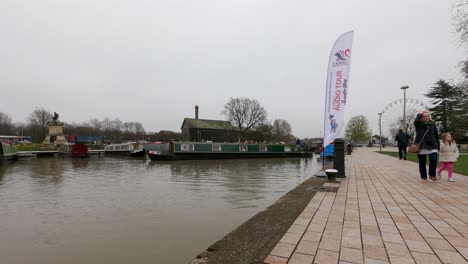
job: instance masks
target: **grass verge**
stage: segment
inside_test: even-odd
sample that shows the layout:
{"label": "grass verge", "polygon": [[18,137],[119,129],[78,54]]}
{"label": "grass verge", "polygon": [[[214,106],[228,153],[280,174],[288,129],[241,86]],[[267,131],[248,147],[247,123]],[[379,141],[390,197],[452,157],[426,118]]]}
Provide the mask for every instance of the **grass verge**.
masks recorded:
{"label": "grass verge", "polygon": [[[466,176],[468,176],[468,155],[460,155],[457,162],[455,163],[454,170],[457,173],[462,174]],[[407,156],[407,160],[418,162],[418,159],[416,154],[412,153],[408,153]],[[398,158],[399,156],[398,152],[385,152],[384,151],[380,152],[380,153],[384,154]]]}

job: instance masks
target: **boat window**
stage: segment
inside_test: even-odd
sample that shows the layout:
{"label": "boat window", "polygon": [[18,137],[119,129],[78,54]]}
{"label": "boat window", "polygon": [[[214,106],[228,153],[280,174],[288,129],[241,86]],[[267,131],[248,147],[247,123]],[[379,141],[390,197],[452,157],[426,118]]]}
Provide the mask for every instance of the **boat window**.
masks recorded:
{"label": "boat window", "polygon": [[267,146],[265,145],[260,145],[259,150],[260,148],[260,152],[267,152]]}
{"label": "boat window", "polygon": [[290,152],[291,150],[291,148],[290,147],[286,147],[285,145],[284,150],[286,152]]}
{"label": "boat window", "polygon": [[193,151],[193,144],[181,144],[181,151]]}
{"label": "boat window", "polygon": [[239,148],[241,152],[247,152],[248,150],[248,146],[246,145],[240,145]]}
{"label": "boat window", "polygon": [[217,144],[213,144],[212,147],[212,151],[221,151],[221,145]]}

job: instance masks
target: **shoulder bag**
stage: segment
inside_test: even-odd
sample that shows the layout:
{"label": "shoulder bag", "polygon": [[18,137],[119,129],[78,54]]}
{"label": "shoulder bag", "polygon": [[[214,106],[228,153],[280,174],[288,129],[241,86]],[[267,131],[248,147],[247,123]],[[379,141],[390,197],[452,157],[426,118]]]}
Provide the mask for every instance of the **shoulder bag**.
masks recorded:
{"label": "shoulder bag", "polygon": [[408,150],[408,152],[415,153],[419,153],[421,147],[421,143],[424,139],[424,138],[426,135],[430,127],[428,127],[425,132],[419,143],[417,143],[413,142],[410,146]]}

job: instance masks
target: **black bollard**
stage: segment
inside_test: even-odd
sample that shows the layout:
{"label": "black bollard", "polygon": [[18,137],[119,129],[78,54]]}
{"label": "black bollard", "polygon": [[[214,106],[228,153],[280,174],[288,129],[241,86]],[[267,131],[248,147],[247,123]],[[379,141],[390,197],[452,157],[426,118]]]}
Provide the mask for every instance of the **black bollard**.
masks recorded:
{"label": "black bollard", "polygon": [[345,141],[340,138],[338,138],[334,140],[334,150],[335,154],[334,158],[333,167],[334,169],[338,170],[337,178],[345,178],[345,144],[344,146]]}
{"label": "black bollard", "polygon": [[352,151],[352,146],[353,145],[349,144],[347,146],[347,155],[351,155]]}

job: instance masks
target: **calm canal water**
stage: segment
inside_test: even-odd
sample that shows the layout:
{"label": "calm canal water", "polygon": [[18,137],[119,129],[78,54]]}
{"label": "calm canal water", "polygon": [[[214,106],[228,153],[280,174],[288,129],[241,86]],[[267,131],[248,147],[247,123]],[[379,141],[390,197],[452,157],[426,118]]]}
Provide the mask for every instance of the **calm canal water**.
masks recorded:
{"label": "calm canal water", "polygon": [[320,165],[313,159],[273,159],[158,162],[131,158],[94,156],[88,159],[72,159],[56,157],[21,160],[12,164],[0,165],[0,263],[33,263],[37,264],[90,263],[110,264],[127,263],[186,263],[205,249],[257,213],[263,210],[280,197],[308,178],[319,169]]}

